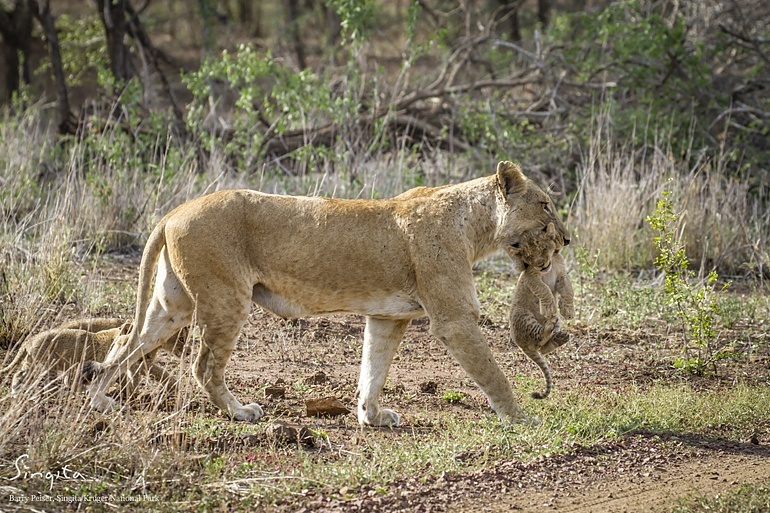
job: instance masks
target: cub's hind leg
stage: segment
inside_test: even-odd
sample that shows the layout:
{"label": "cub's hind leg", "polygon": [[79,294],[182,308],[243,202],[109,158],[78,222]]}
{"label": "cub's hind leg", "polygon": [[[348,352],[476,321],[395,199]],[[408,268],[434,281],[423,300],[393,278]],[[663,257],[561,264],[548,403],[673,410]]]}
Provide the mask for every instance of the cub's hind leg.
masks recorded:
{"label": "cub's hind leg", "polygon": [[569,341],[570,337],[568,333],[561,331],[554,334],[544,345],[539,348],[539,352],[543,355],[549,354],[565,344]]}
{"label": "cub's hind leg", "polygon": [[510,318],[511,336],[514,342],[540,369],[546,382],[546,389],[542,392],[534,392],[530,395],[536,399],[544,399],[549,395],[552,389],[552,377],[549,366],[546,360],[540,352],[541,341],[548,336],[552,339],[559,334],[552,335],[546,332],[548,331],[529,310],[521,308],[513,307],[510,314]]}
{"label": "cub's hind leg", "polygon": [[541,353],[537,351],[531,351],[522,347],[523,352],[539,367],[544,377],[546,384],[545,390],[541,392],[536,391],[531,393],[531,397],[535,399],[545,399],[550,393],[552,389],[553,383],[549,365],[547,361]]}

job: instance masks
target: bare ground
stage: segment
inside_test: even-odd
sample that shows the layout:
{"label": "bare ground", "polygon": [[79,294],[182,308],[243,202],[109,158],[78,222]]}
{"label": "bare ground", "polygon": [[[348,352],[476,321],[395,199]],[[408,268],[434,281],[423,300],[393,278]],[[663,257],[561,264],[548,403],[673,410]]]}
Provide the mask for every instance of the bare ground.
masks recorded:
{"label": "bare ground", "polygon": [[[360,511],[490,511],[648,512],[669,510],[677,499],[696,493],[713,495],[746,483],[770,483],[770,419],[736,439],[724,436],[728,426],[708,433],[677,435],[669,433],[633,432],[591,447],[576,446],[564,454],[542,457],[527,463],[496,458],[482,449],[455,456],[460,459],[486,458],[491,464],[483,471],[453,473],[430,479],[409,478],[390,486],[383,496],[371,487],[347,491],[344,501],[332,496],[309,497],[305,503],[288,505],[286,510],[351,512]],[[246,341],[235,355],[236,374],[245,380],[306,381],[322,370],[325,384],[313,392],[317,395],[331,393],[344,398],[353,410],[352,394],[357,377],[363,321],[360,317],[333,317],[288,323],[257,313],[243,335]],[[642,387],[660,382],[685,381],[695,388],[709,389],[730,386],[737,381],[767,383],[770,376],[766,355],[755,355],[749,360],[722,363],[718,377],[690,377],[675,371],[667,361],[675,352],[663,340],[644,334],[619,331],[599,331],[578,325],[571,327],[575,336],[569,347],[549,357],[555,378],[555,394],[569,387],[604,387],[621,390],[630,383]],[[384,403],[403,414],[403,426],[398,430],[431,429],[428,412],[450,408],[463,417],[488,413],[484,398],[440,344],[429,336],[427,320],[413,322],[391,371],[391,387],[385,391]],[[527,391],[543,386],[538,371],[521,353],[509,351],[506,327],[485,319],[483,327],[501,365],[509,376],[528,374],[534,377]],[[302,421],[302,403],[286,398],[267,406]],[[268,360],[254,359],[250,344],[261,340],[276,353]],[[445,389],[459,390],[467,396],[461,405],[449,405],[439,397]],[[345,446],[361,433],[343,428],[334,432],[335,443]],[[300,341],[277,349],[280,339]],[[285,330],[294,331],[290,337],[283,338]],[[337,342],[328,346],[329,337]]]}
{"label": "bare ground", "polygon": [[[458,461],[481,460],[483,470],[458,472],[418,479],[410,476],[388,485],[386,493],[371,486],[310,494],[277,508],[283,511],[425,511],[501,511],[641,512],[670,510],[677,499],[693,493],[713,495],[746,483],[770,483],[770,417],[739,436],[728,425],[705,433],[680,434],[633,431],[590,447],[581,446],[526,462],[503,458],[486,447],[456,455]],[[266,423],[284,418],[299,426],[318,426],[330,433],[329,450],[313,452],[313,457],[333,461],[341,451],[356,450],[362,436],[385,436],[397,443],[399,438],[436,430],[432,418],[438,410],[469,419],[486,417],[490,411],[483,395],[439,342],[430,336],[428,320],[413,321],[395,360],[381,402],[402,414],[402,426],[392,430],[359,430],[354,415],[354,396],[358,375],[364,319],[355,315],[285,321],[256,309],[243,331],[227,372],[232,391],[243,400],[260,402],[266,411]],[[564,390],[589,388],[622,391],[628,386],[641,387],[680,381],[698,390],[733,386],[737,381],[759,385],[770,383],[770,368],[765,334],[747,319],[744,326],[737,326],[746,345],[763,348],[746,357],[739,346],[736,358],[721,361],[718,377],[694,377],[673,370],[669,359],[677,353],[667,327],[658,324],[647,331],[595,328],[578,323],[571,325],[572,342],[549,358],[555,379],[554,395]],[[485,317],[481,324],[497,360],[522,395],[542,387],[542,378],[534,365],[519,351],[512,351],[508,341],[508,327],[502,322]],[[308,419],[304,405],[307,397],[336,397],[353,412],[335,419]],[[232,440],[189,440],[190,449],[204,453],[231,444]],[[204,400],[187,406],[213,418],[222,415]],[[449,404],[440,397],[445,390],[456,390],[465,395],[461,403]],[[240,442],[257,446],[265,441],[264,426],[255,426],[255,435]],[[110,273],[113,280],[134,280],[135,267]],[[264,394],[268,386],[283,390],[277,397]]]}

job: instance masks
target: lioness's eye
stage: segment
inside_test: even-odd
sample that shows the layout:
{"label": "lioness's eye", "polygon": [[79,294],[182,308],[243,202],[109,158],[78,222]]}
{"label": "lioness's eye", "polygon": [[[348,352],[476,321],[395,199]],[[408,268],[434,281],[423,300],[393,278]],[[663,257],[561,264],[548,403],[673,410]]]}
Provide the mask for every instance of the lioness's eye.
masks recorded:
{"label": "lioness's eye", "polygon": [[515,248],[519,248],[520,247],[520,243],[519,242],[515,242],[511,244],[511,247]]}
{"label": "lioness's eye", "polygon": [[542,203],[544,211],[549,214],[551,213],[551,211],[550,207],[548,203]]}

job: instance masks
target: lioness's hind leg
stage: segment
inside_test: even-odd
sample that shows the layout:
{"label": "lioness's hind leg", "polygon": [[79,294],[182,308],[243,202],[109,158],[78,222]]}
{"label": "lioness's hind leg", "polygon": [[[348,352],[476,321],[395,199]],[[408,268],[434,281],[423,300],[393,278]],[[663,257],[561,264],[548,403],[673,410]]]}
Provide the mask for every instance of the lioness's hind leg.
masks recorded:
{"label": "lioness's hind leg", "polygon": [[142,330],[137,339],[132,329],[131,335],[118,337],[113,343],[103,364],[96,364],[100,376],[94,380],[89,387],[92,407],[104,411],[114,406],[115,401],[105,394],[115,380],[122,375],[127,375],[127,388],[123,391],[130,394],[137,381],[132,377],[131,370],[140,359],[154,352],[168,339],[191,321],[193,312],[193,304],[179,280],[173,272],[165,248],[159,260],[156,281],[150,305],[146,312]]}
{"label": "lioness's hind leg", "polygon": [[224,379],[224,369],[235,346],[237,334],[238,332],[227,334],[204,329],[198,356],[194,365],[195,378],[207,394],[210,400],[218,407],[227,413],[235,420],[254,422],[263,416],[263,412],[259,404],[255,403],[244,405],[237,400],[229,390]]}
{"label": "lioness's hind leg", "polygon": [[394,410],[380,408],[379,400],[392,360],[405,332],[409,322],[408,320],[395,320],[367,317],[364,338],[362,362],[357,393],[358,399],[358,423],[374,426],[397,426],[401,420]]}

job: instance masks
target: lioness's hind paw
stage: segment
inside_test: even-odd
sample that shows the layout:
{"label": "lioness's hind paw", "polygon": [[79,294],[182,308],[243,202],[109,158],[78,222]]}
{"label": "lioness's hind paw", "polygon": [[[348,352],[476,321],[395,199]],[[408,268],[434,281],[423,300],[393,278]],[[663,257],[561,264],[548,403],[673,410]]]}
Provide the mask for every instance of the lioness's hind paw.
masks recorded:
{"label": "lioness's hind paw", "polygon": [[230,413],[234,421],[257,422],[264,414],[262,409],[258,403],[250,403],[234,410]]}
{"label": "lioness's hind paw", "polygon": [[394,411],[390,409],[383,409],[375,416],[365,415],[364,418],[359,418],[359,423],[375,427],[397,427],[400,423],[400,416]]}

